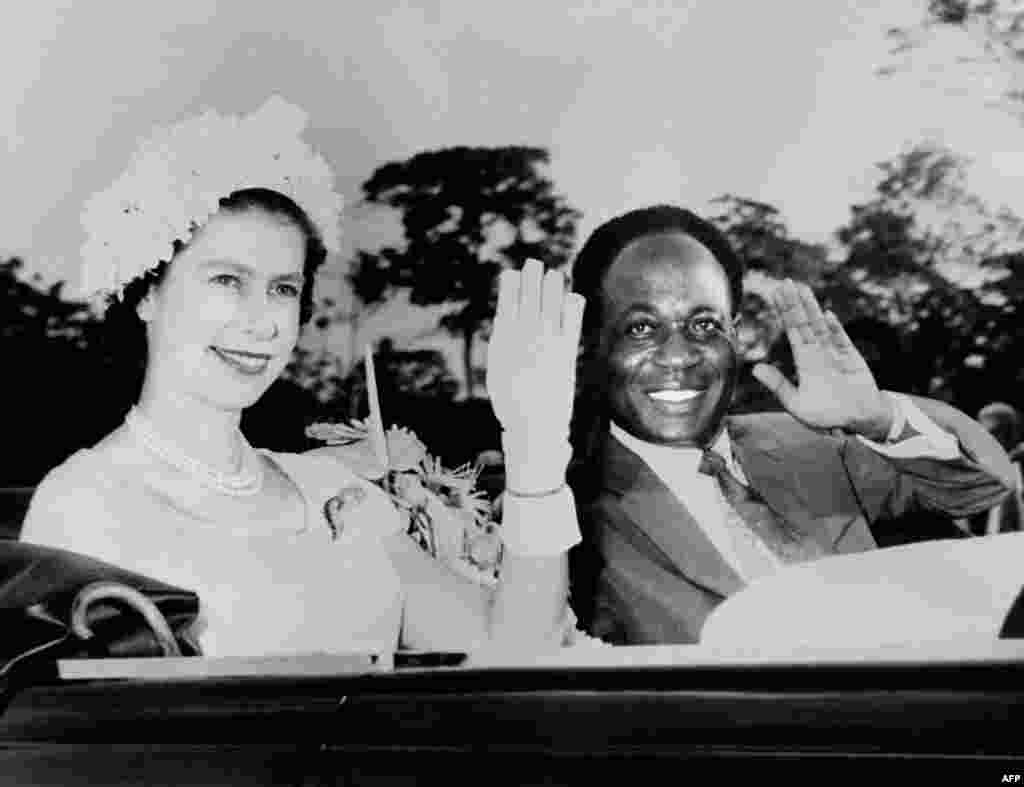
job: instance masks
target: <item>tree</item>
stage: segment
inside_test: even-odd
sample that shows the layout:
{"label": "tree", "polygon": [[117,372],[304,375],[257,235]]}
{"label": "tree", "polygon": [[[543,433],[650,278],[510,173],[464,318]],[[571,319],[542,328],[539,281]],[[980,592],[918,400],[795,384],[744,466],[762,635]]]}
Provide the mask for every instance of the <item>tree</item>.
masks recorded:
{"label": "tree", "polygon": [[[384,337],[373,352],[378,391],[386,426],[393,424],[408,426],[409,408],[414,409],[425,400],[452,401],[458,388],[458,383],[452,376],[442,352],[432,349],[398,349],[390,338]],[[321,397],[321,401],[332,403],[333,418],[365,418],[368,412],[366,373],[364,361],[359,360],[344,377],[332,378],[336,388],[332,397]],[[338,416],[337,402],[345,403],[345,412]]]}
{"label": "tree", "polygon": [[[1015,337],[1014,265],[1021,235],[1021,219],[1005,211],[994,212],[966,186],[966,160],[943,148],[919,145],[878,166],[881,176],[871,200],[852,207],[850,221],[836,233],[845,251],[844,263],[832,273],[821,293],[844,322],[860,319],[895,328],[903,341],[877,343],[884,357],[877,364],[889,371],[891,387],[922,394],[944,396],[970,412],[980,399],[999,389],[1007,397],[1018,383],[1003,375],[995,388],[977,389],[978,369],[999,367],[1006,353],[1010,337]],[[865,327],[865,337],[884,333]]]}
{"label": "tree", "polygon": [[775,278],[790,277],[816,285],[829,268],[827,250],[821,244],[810,244],[792,237],[778,209],[770,204],[730,194],[725,194],[713,200],[713,204],[721,206],[719,213],[711,218],[729,238],[733,246],[750,271],[760,271]]}
{"label": "tree", "polygon": [[22,259],[12,258],[0,263],[0,347],[7,370],[0,402],[5,419],[5,455],[0,485],[34,485],[44,473],[78,448],[95,442],[119,417],[112,412],[111,401],[95,387],[94,348],[98,322],[85,305],[67,302],[61,298],[61,284],[44,289],[38,276],[27,277]]}
{"label": "tree", "polygon": [[[940,175],[935,182],[945,190],[945,205],[956,208],[946,227],[932,235],[938,242],[931,252],[936,270],[958,268],[961,275],[951,277],[954,287],[933,286],[917,299],[910,326],[916,346],[907,359],[918,363],[923,356],[933,359],[932,387],[944,388],[969,412],[992,396],[1023,404],[1019,352],[1020,281],[1024,271],[1020,264],[1021,219],[1005,209],[995,214],[965,188],[963,161],[956,161],[950,172],[932,171]],[[1024,0],[929,0],[919,23],[888,30],[894,60],[879,72],[885,76],[927,68],[928,81],[947,91],[986,98],[986,103],[1024,121]],[[925,56],[929,47],[939,53],[939,59],[929,62]],[[949,44],[960,48],[950,55]],[[965,211],[974,220],[963,222]]]}
{"label": "tree", "polygon": [[456,304],[458,308],[441,319],[441,326],[462,340],[463,364],[468,396],[473,394],[472,352],[475,338],[493,316],[496,305],[496,279],[503,267],[520,266],[531,256],[551,267],[566,265],[572,251],[579,214],[555,188],[546,171],[550,156],[544,149],[514,146],[495,148],[456,147],[417,154],[406,161],[388,163],[376,169],[362,187],[366,202],[399,210],[404,232],[404,248],[384,247],[375,252],[358,250],[349,278],[357,294],[365,303],[378,303],[402,288],[410,288],[410,302],[417,305]]}
{"label": "tree", "polygon": [[335,403],[345,397],[345,380],[340,370],[337,355],[324,350],[313,350],[300,346],[296,347],[291,360],[283,373],[283,377],[311,394],[316,401],[323,405]]}
{"label": "tree", "polygon": [[61,296],[63,283],[56,284],[47,289],[42,288],[40,276],[36,275],[26,278],[24,262],[20,258],[14,257],[0,263],[0,338],[4,341],[37,341],[52,338],[63,339],[80,348],[84,348],[97,321],[85,304],[66,301]]}
{"label": "tree", "polygon": [[[881,75],[886,76],[917,70],[917,54],[932,45],[944,34],[958,34],[961,52],[929,65],[925,83],[932,85],[942,76],[946,92],[978,93],[977,87],[969,84],[957,86],[957,77],[976,75],[998,78],[1000,83],[995,96],[988,97],[989,104],[1024,119],[1024,0],[930,0],[919,24],[889,28],[886,35],[894,43],[890,51],[894,61],[878,70]],[[954,80],[949,78],[949,66],[955,67]]]}
{"label": "tree", "polygon": [[[1015,323],[1024,302],[1024,257],[1019,254],[1022,220],[1007,211],[993,211],[967,186],[967,161],[944,148],[919,144],[878,165],[879,178],[872,198],[851,208],[849,221],[835,233],[842,254],[830,260],[824,249],[792,237],[778,210],[769,204],[727,195],[716,201],[724,207],[717,220],[749,267],[745,299],[741,307],[740,340],[745,361],[769,361],[791,375],[792,359],[788,344],[765,297],[773,279],[788,276],[810,283],[825,306],[834,310],[872,367],[882,387],[949,398],[971,412],[997,391],[1010,400],[1022,394],[1019,354],[1023,350]],[[737,394],[737,410],[773,409],[778,404],[744,371]]]}
{"label": "tree", "polygon": [[777,280],[788,277],[818,286],[829,269],[827,250],[819,244],[810,244],[792,236],[778,208],[767,203],[726,193],[712,201],[720,210],[712,219],[725,234],[747,267],[743,300],[738,309],[740,317],[738,332],[741,354],[744,361],[733,404],[735,412],[746,412],[779,409],[780,405],[775,396],[750,374],[753,363],[762,361],[774,364],[792,377],[793,371],[792,357],[779,320],[770,301],[770,292]]}

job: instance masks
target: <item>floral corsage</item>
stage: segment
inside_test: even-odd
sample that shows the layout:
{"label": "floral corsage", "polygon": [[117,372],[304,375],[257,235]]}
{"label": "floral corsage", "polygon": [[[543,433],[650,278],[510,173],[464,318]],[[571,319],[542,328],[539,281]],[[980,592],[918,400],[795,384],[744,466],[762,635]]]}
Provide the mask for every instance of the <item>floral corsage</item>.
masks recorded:
{"label": "floral corsage", "polygon": [[460,575],[491,588],[496,584],[501,562],[502,546],[498,523],[494,521],[491,505],[482,492],[476,489],[477,471],[468,465],[452,470],[444,468],[439,460],[428,453],[426,447],[413,432],[405,428],[393,426],[385,433],[387,464],[381,464],[371,442],[371,428],[369,422],[355,419],[347,423],[315,423],[307,428],[307,435],[337,449],[337,455],[357,474],[381,488],[390,498],[406,522],[406,532],[422,549]]}

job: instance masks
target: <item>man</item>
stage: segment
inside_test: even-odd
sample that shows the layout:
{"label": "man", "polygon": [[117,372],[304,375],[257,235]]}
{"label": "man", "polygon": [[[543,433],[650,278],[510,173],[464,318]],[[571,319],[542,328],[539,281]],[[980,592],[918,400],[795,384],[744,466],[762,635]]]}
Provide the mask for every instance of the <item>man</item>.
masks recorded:
{"label": "man", "polygon": [[918,507],[958,517],[982,510],[1004,498],[1010,486],[1011,468],[1000,446],[970,418],[943,403],[879,391],[868,367],[833,315],[822,313],[810,289],[786,281],[774,297],[793,351],[799,382],[795,387],[774,367],[758,364],[753,376],[773,391],[787,412],[728,417],[727,412],[740,367],[736,338],[736,313],[742,297],[743,265],[716,227],[679,207],[657,206],[621,215],[594,231],[573,267],[574,290],[586,297],[573,436],[575,459],[571,476],[585,541],[573,554],[573,605],[590,634],[621,644],[696,643],[706,615],[727,596],[788,564],[877,547],[871,529]]}

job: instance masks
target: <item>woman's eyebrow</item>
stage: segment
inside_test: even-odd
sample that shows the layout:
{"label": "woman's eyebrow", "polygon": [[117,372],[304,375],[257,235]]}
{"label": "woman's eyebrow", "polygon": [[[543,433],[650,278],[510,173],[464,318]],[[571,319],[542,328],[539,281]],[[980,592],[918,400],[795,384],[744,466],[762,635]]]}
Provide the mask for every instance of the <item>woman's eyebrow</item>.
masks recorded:
{"label": "woman's eyebrow", "polygon": [[[253,278],[257,276],[257,271],[252,267],[246,264],[229,259],[212,259],[204,262],[200,267],[205,270],[214,269],[226,269]],[[299,284],[303,284],[306,278],[304,274],[300,272],[291,272],[272,276],[271,279],[276,282],[285,282]]]}
{"label": "woman's eyebrow", "polygon": [[200,267],[205,270],[214,268],[231,270],[237,273],[250,275],[254,275],[255,271],[251,266],[229,259],[210,259],[202,263]]}

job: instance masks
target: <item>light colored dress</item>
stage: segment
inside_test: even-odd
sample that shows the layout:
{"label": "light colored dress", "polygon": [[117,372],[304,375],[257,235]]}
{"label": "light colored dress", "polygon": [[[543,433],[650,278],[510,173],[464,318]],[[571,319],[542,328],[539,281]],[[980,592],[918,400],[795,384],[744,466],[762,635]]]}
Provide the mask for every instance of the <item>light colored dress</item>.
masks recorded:
{"label": "light colored dress", "polygon": [[[223,521],[210,514],[213,495],[186,477],[175,481],[155,472],[152,460],[132,444],[102,451],[82,449],[48,474],[34,495],[20,539],[80,552],[197,593],[202,603],[197,632],[205,656],[241,656],[350,651],[391,652],[398,646],[403,608],[402,587],[383,542],[401,527],[398,514],[382,491],[329,457],[262,451],[298,488],[305,503],[305,514],[241,521]],[[350,499],[355,489],[362,489],[344,507],[335,539],[324,508],[343,489]]]}

